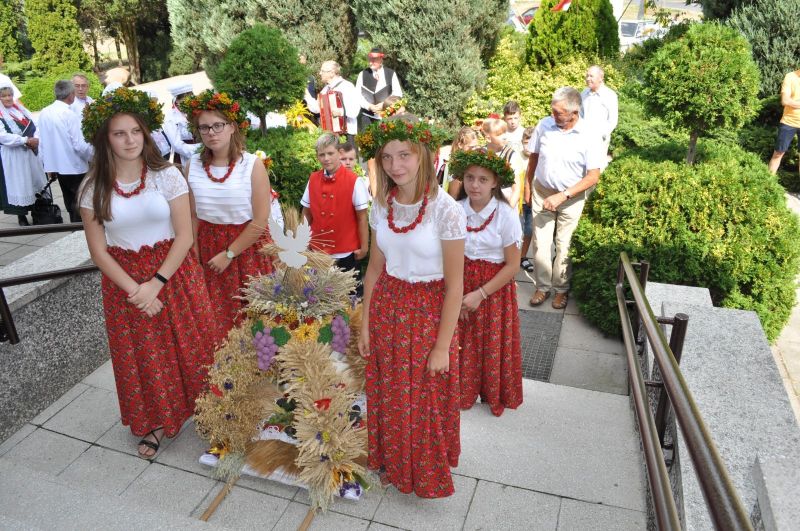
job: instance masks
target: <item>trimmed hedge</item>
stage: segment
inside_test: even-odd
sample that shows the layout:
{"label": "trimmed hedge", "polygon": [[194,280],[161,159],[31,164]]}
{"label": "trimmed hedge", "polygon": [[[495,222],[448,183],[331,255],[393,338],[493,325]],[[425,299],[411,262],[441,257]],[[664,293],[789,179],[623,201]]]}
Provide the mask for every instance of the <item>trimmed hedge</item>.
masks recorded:
{"label": "trimmed hedge", "polygon": [[603,175],[596,190],[588,202],[573,239],[571,251],[574,268],[572,286],[582,313],[606,333],[619,335],[620,326],[616,308],[614,282],[620,252],[626,251],[632,259],[648,260],[651,264],[650,280],[661,282],[708,287],[715,305],[756,311],[768,338],[774,340],[788,319],[795,300],[795,279],[800,263],[800,223],[786,205],[783,190],[762,160],[736,146],[708,141],[700,144],[696,164],[692,166],[670,161],[657,161],[646,152],[630,151],[612,162]]}
{"label": "trimmed hedge", "polygon": [[[49,105],[55,100],[54,91],[54,85],[59,80],[70,80],[73,74],[77,71],[71,68],[67,70],[61,69],[51,72],[44,76],[30,78],[20,89],[23,95],[22,100],[26,107],[32,111],[38,111]],[[90,71],[83,71],[90,83],[89,96],[96,99],[102,94],[103,87],[96,74]]]}
{"label": "trimmed hedge", "polygon": [[252,153],[260,149],[272,157],[273,161],[270,178],[272,186],[280,195],[280,203],[300,209],[300,202],[311,172],[318,170],[320,166],[316,157],[315,143],[321,132],[310,132],[306,129],[284,128],[268,128],[264,136],[258,131],[251,130],[248,134],[247,143],[247,150]]}

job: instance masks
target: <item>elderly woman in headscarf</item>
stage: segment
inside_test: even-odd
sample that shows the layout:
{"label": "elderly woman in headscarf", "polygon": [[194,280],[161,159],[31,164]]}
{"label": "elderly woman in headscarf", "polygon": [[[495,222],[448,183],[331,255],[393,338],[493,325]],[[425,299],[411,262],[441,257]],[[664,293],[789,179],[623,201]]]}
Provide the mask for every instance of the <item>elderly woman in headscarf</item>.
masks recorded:
{"label": "elderly woman in headscarf", "polygon": [[35,128],[31,114],[21,103],[15,102],[13,86],[10,82],[0,81],[0,159],[2,159],[2,179],[0,179],[0,205],[5,213],[17,215],[20,226],[29,226],[27,214],[36,199],[35,194],[43,189],[46,184],[46,177],[41,163],[36,154],[39,142],[33,135]]}

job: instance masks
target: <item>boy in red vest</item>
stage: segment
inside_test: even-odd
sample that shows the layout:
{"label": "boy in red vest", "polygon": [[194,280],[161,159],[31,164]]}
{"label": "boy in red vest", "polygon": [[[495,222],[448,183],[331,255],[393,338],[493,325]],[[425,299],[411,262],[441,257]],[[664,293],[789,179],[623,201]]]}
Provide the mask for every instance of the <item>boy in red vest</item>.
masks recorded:
{"label": "boy in red vest", "polygon": [[352,171],[343,166],[341,162],[337,139],[332,133],[324,133],[316,142],[317,157],[323,169],[312,173],[301,201],[304,216],[312,227],[312,247],[329,254],[336,259],[336,265],[345,270],[357,270],[357,261],[366,256],[369,244],[367,210],[370,200],[369,192],[365,183]]}

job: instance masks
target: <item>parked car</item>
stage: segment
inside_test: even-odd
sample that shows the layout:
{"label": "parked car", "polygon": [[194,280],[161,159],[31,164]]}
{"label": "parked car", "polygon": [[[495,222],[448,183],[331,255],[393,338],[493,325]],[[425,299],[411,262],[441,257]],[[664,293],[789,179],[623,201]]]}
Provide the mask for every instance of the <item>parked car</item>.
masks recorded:
{"label": "parked car", "polygon": [[527,26],[532,20],[538,8],[539,7],[534,7],[525,11],[520,17],[524,25]]}
{"label": "parked car", "polygon": [[633,45],[641,43],[648,39],[661,36],[665,33],[666,29],[662,27],[652,20],[646,20],[641,19],[637,20],[623,20],[619,22],[620,51],[625,52]]}

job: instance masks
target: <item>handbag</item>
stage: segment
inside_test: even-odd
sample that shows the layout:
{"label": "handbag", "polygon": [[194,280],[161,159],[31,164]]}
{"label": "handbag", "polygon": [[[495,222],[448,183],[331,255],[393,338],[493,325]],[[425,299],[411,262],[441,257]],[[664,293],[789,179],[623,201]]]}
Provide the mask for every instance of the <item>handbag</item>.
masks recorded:
{"label": "handbag", "polygon": [[36,194],[36,200],[34,204],[31,208],[31,214],[34,225],[59,224],[63,223],[60,207],[53,202],[52,193],[50,187],[53,181],[48,181],[47,185],[40,192]]}

